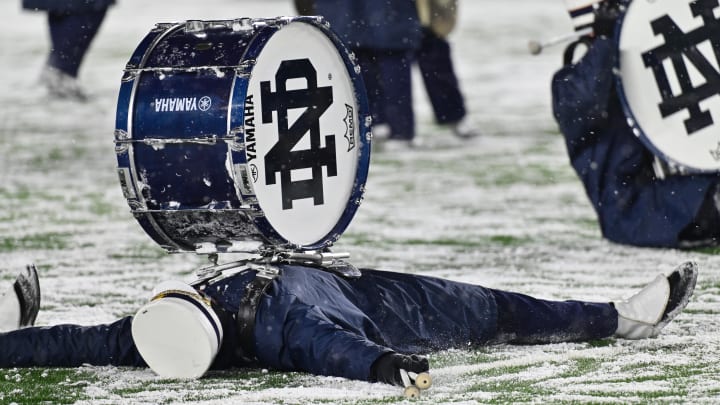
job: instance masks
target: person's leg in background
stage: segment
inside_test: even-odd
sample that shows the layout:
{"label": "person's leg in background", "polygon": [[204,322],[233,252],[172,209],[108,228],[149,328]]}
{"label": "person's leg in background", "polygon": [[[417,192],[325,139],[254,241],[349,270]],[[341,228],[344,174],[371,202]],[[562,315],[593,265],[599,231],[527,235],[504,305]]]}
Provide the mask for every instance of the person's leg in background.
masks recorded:
{"label": "person's leg in background", "polygon": [[385,120],[390,128],[389,141],[397,141],[406,146],[411,146],[415,136],[415,124],[412,100],[411,71],[412,55],[410,51],[383,50],[378,52],[377,64],[379,69],[380,85],[382,89],[382,102],[385,107]]}
{"label": "person's leg in background", "polygon": [[416,55],[416,60],[438,124],[450,126],[457,137],[464,138],[472,138],[479,134],[464,121],[466,114],[465,103],[453,65],[450,46],[448,42],[434,33],[430,28],[424,27],[421,46]]}
{"label": "person's leg in background", "polygon": [[411,53],[406,51],[359,49],[354,51],[362,68],[363,76],[373,120],[373,132],[377,140],[386,141],[386,145],[396,144],[404,146],[410,146],[415,134],[414,116],[412,102],[411,75]]}
{"label": "person's leg in background", "polygon": [[87,97],[77,83],[77,78],[80,68],[90,46],[101,26],[107,11],[107,7],[97,10],[89,10],[78,14],[63,12],[48,11],[48,20],[51,43],[51,47],[46,65],[41,76],[41,81],[47,88],[51,95],[60,98],[66,98],[84,101]]}

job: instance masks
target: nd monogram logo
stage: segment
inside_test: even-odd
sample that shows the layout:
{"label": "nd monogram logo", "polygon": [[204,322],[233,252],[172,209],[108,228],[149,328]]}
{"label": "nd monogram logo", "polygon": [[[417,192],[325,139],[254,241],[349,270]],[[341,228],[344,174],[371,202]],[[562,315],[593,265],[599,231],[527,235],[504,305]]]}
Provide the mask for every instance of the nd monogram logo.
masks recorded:
{"label": "nd monogram logo", "polygon": [[[654,34],[663,36],[665,44],[643,53],[642,57],[646,67],[652,68],[655,79],[662,98],[659,108],[663,118],[686,109],[691,116],[683,122],[688,135],[714,124],[710,111],[702,111],[699,103],[715,95],[720,95],[720,74],[697,48],[698,44],[709,41],[719,66],[720,64],[720,20],[714,16],[714,9],[718,7],[718,0],[696,0],[689,4],[694,17],[702,16],[704,25],[689,32],[683,32],[668,14],[650,22]],[[671,63],[682,92],[677,95],[673,94],[663,62],[669,59]],[[693,85],[686,65],[685,57],[705,79],[705,83],[697,86]]]}
{"label": "nd monogram logo", "polygon": [[[280,172],[283,210],[292,209],[294,200],[308,198],[313,198],[314,205],[320,205],[324,203],[322,167],[327,166],[327,176],[337,176],[335,135],[325,135],[325,147],[321,147],[320,118],[333,102],[332,87],[318,87],[316,71],[309,59],[282,61],[275,75],[276,92],[273,92],[269,81],[260,82],[260,87],[262,106],[262,123],[271,123],[273,112],[277,112],[278,141],[264,157],[266,185],[271,185],[276,183],[276,173]],[[307,89],[287,90],[287,82],[291,79],[305,79]],[[293,170],[310,169],[311,175],[309,179],[293,180],[291,175]],[[310,149],[294,150],[299,141],[309,131]],[[290,125],[287,110],[305,108],[304,112]]]}

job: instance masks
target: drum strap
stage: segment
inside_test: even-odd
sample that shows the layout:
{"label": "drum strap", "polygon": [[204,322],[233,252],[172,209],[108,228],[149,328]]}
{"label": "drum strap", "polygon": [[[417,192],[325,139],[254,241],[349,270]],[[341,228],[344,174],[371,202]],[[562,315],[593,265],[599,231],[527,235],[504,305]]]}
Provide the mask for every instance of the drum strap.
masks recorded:
{"label": "drum strap", "polygon": [[260,299],[271,283],[279,274],[276,268],[269,269],[265,268],[260,268],[252,281],[248,283],[245,289],[245,293],[241,299],[237,315],[238,338],[239,344],[237,348],[237,353],[242,360],[249,363],[255,363],[257,359],[254,347],[255,347],[254,330],[255,332],[255,320],[258,304]]}
{"label": "drum strap", "polygon": [[593,39],[586,35],[583,35],[575,41],[569,44],[566,48],[563,54],[563,66],[569,66],[575,63],[580,58],[575,56],[575,51],[579,45],[583,45],[585,50],[589,49],[592,44]]}

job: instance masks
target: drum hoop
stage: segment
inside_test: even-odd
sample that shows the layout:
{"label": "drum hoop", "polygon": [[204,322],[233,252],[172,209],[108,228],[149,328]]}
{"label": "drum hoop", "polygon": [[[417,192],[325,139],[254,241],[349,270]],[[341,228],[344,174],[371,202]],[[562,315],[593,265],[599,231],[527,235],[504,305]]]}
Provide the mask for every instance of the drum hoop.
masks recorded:
{"label": "drum hoop", "polygon": [[[268,220],[264,214],[253,218],[254,222],[270,242],[292,249],[314,250],[329,247],[336,241],[349,225],[362,200],[369,170],[370,156],[370,112],[364,85],[362,78],[350,56],[350,52],[341,41],[338,36],[323,23],[324,19],[310,16],[302,16],[289,20],[289,23],[305,23],[317,28],[333,43],[347,70],[354,92],[356,96],[359,138],[358,151],[358,163],[354,183],[348,201],[339,219],[333,227],[324,237],[313,243],[299,245],[291,242],[279,234]],[[241,60],[255,60],[261,53],[270,37],[282,28],[275,25],[268,25],[261,28],[248,45]],[[244,121],[244,111],[239,111],[232,117],[228,128],[233,128],[241,125]],[[232,150],[233,162],[247,164],[244,152]],[[242,195],[243,202],[249,198],[253,200],[252,206],[259,211],[263,212],[259,202],[254,195]],[[247,93],[247,82],[242,90],[243,101]],[[235,99],[235,81],[231,101]]]}
{"label": "drum hoop", "polygon": [[[715,173],[720,172],[720,168],[716,169],[702,169],[690,166],[679,162],[658,148],[640,125],[628,102],[622,82],[622,75],[618,73],[615,78],[616,87],[621,107],[625,116],[627,125],[630,127],[633,133],[653,155],[666,162],[670,165],[680,167],[683,174],[692,174]],[[620,43],[623,23],[633,0],[623,0],[621,4],[625,6],[625,9],[618,18],[615,28],[614,36],[614,40],[616,47],[615,54],[615,71],[621,73]]]}

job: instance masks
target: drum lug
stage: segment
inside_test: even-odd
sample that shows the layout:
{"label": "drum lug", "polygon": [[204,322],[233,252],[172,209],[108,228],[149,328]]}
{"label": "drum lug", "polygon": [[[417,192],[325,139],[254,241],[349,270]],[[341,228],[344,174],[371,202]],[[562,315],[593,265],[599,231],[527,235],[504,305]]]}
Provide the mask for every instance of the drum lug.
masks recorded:
{"label": "drum lug", "polygon": [[250,75],[256,63],[256,59],[250,59],[243,61],[235,67],[235,71],[237,76],[241,78],[248,78]]}
{"label": "drum lug", "polygon": [[123,73],[121,80],[122,83],[130,82],[136,79],[138,76],[140,72],[137,70],[137,66],[131,64],[127,64],[125,69]]}
{"label": "drum lug", "polygon": [[154,27],[151,31],[151,33],[160,32],[164,32],[175,26],[175,24],[173,23],[156,23]]}
{"label": "drum lug", "polygon": [[245,152],[244,135],[244,127],[237,127],[230,130],[229,135],[230,140],[229,145],[230,149],[235,152]]}
{"label": "drum lug", "polygon": [[283,16],[282,16],[270,19],[267,21],[268,25],[275,26],[279,26],[281,27],[289,24],[293,19],[293,17]]}
{"label": "drum lug", "polygon": [[130,140],[130,135],[125,131],[121,129],[116,129],[114,132],[115,144],[116,142],[115,150],[116,154],[121,154],[125,153],[129,149],[129,145],[128,141]]}
{"label": "drum lug", "polygon": [[133,200],[128,200],[128,205],[130,206],[131,212],[135,215],[144,215],[147,210],[147,206],[142,202],[140,200],[132,199]]}
{"label": "drum lug", "polygon": [[204,37],[208,34],[205,33],[205,25],[204,21],[198,20],[188,20],[185,22],[184,31],[185,33],[192,34],[198,37]]}
{"label": "drum lug", "polygon": [[233,20],[231,25],[231,29],[235,32],[241,32],[247,34],[253,33],[254,29],[252,22],[252,19],[248,18],[241,18]]}

